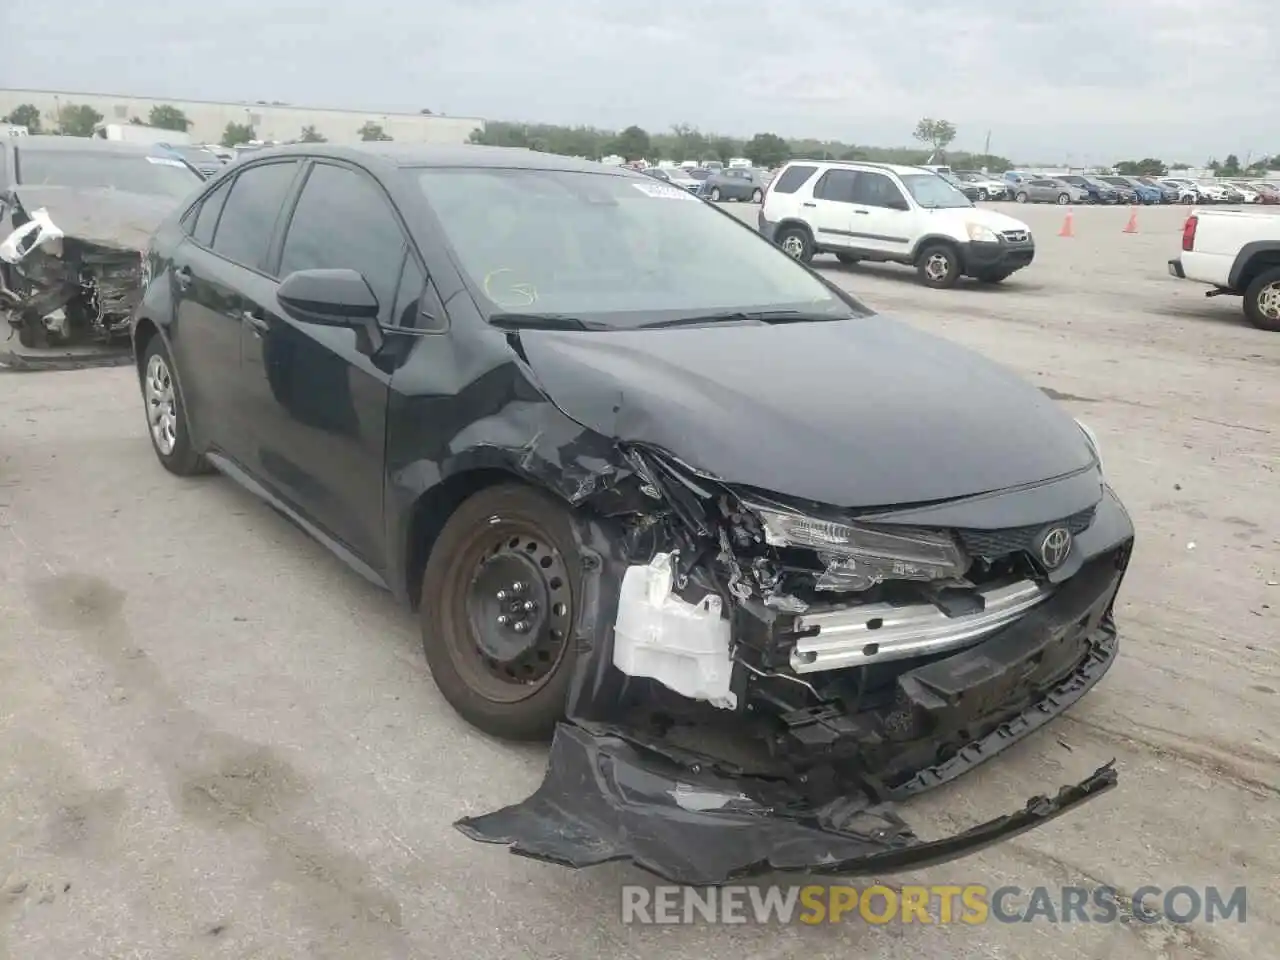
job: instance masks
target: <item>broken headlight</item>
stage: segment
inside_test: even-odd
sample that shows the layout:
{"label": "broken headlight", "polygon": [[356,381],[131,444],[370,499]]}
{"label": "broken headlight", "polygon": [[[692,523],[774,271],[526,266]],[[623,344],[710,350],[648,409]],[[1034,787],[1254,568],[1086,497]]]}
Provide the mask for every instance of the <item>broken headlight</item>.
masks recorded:
{"label": "broken headlight", "polygon": [[963,576],[968,566],[968,559],[953,537],[947,532],[914,528],[889,528],[837,522],[807,516],[777,508],[748,504],[748,508],[759,518],[767,543],[774,546],[814,549],[826,563],[839,568],[842,575],[858,574],[854,579],[872,583],[884,580],[909,580],[924,581],[953,579]]}

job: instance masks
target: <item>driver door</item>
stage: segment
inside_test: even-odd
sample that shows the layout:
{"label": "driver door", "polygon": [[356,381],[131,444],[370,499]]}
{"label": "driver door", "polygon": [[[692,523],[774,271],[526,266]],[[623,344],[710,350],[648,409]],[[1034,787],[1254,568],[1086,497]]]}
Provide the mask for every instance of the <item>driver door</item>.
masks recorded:
{"label": "driver door", "polygon": [[862,248],[882,252],[896,258],[909,255],[915,233],[914,222],[916,215],[901,188],[886,174],[870,171],[860,171],[854,184],[853,195],[854,242]]}

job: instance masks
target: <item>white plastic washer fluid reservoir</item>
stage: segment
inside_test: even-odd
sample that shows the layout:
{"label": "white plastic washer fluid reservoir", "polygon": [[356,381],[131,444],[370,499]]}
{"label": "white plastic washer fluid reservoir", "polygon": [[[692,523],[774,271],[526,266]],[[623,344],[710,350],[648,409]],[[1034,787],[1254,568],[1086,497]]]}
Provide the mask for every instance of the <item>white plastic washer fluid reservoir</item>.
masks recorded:
{"label": "white plastic washer fluid reservoir", "polygon": [[661,552],[647,565],[629,567],[623,576],[615,628],[613,664],[628,676],[651,678],[687,698],[705,701],[726,710],[737,706],[737,696],[731,691],[730,624],[722,615],[722,598],[710,594],[697,604],[688,603],[671,592],[673,577],[671,555]]}

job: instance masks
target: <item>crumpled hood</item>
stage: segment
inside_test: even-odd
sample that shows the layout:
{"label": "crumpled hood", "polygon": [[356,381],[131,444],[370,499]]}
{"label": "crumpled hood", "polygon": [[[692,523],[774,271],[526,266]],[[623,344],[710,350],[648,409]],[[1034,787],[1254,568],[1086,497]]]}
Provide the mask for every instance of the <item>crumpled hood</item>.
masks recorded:
{"label": "crumpled hood", "polygon": [[536,378],[555,404],[571,418],[607,437],[657,446],[719,480],[840,507],[861,508],[939,501],[1043,481],[1087,467],[1094,455],[1073,419],[1035,387],[976,353],[883,316],[843,321],[772,325],[725,324],[700,327],[609,332],[568,332],[524,329],[518,334]]}
{"label": "crumpled hood", "polygon": [[19,185],[11,190],[28,214],[37,209],[45,208],[51,220],[67,237],[104,246],[145,252],[153,233],[180,202],[168,197],[106,189],[86,189],[55,186]]}

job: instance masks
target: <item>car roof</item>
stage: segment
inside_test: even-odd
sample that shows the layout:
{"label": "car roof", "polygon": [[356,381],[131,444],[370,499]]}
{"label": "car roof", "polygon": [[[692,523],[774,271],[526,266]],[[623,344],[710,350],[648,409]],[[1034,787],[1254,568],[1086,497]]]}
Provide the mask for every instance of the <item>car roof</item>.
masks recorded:
{"label": "car roof", "polygon": [[866,169],[876,171],[889,172],[899,175],[907,175],[927,173],[934,175],[934,171],[922,166],[894,164],[865,161],[842,161],[803,159],[793,159],[790,164],[814,164],[853,169]]}
{"label": "car roof", "polygon": [[324,157],[360,163],[375,160],[394,166],[410,168],[431,167],[473,167],[600,173],[636,177],[644,174],[626,168],[606,166],[595,162],[522,148],[473,145],[438,145],[372,141],[343,144],[331,143],[302,143],[263,147],[252,152],[252,160],[283,156],[301,156]]}
{"label": "car roof", "polygon": [[99,138],[47,135],[31,135],[14,139],[13,146],[18,149],[35,149],[51,151],[76,152],[95,152],[105,154],[130,155],[149,155],[158,144],[107,140]]}

